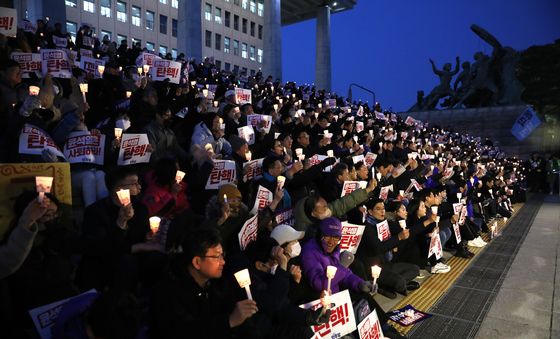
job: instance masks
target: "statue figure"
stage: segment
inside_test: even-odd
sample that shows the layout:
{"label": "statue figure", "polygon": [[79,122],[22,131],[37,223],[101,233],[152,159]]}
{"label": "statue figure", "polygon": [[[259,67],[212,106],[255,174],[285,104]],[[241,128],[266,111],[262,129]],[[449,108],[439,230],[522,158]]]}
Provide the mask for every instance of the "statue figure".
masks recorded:
{"label": "statue figure", "polygon": [[451,64],[447,63],[444,65],[442,70],[438,70],[435,65],[434,61],[431,59],[429,60],[432,66],[432,69],[435,74],[439,76],[440,80],[440,84],[434,88],[426,98],[425,101],[425,108],[430,109],[434,109],[437,105],[440,99],[444,98],[453,94],[451,87],[451,80],[454,75],[458,73],[459,69],[459,57],[456,57],[456,65],[455,69],[451,72]]}
{"label": "statue figure", "polygon": [[492,59],[488,56],[481,52],[476,52],[474,56],[475,61],[472,66],[471,70],[472,80],[469,89],[464,92],[455,106],[458,107],[473,96],[481,91],[489,91],[491,95],[490,105],[495,105],[497,102],[498,89],[491,72],[491,67]]}

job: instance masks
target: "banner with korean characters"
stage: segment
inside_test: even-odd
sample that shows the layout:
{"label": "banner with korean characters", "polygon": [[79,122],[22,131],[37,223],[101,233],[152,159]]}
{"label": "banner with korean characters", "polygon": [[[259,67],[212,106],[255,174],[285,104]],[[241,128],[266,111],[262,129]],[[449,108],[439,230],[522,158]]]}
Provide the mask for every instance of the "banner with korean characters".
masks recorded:
{"label": "banner with korean characters", "polygon": [[272,123],[272,116],[267,115],[253,114],[247,116],[247,124],[253,127],[253,129],[260,130],[264,130],[267,135],[270,131],[270,130]]}
{"label": "banner with korean characters", "polygon": [[88,131],[77,131],[69,134],[63,149],[65,156],[70,163],[91,163],[99,165],[104,165],[104,157],[105,135],[99,133],[95,134],[92,134]]}
{"label": "banner with korean characters", "polygon": [[[348,290],[344,290],[329,297],[330,303],[332,307],[326,312],[330,312],[330,317],[328,322],[321,325],[311,326],[314,336],[311,338],[324,339],[339,338],[356,330],[356,324],[352,302]],[[311,309],[315,310],[321,307],[321,300],[320,299],[298,306],[304,309]]]}
{"label": "banner with korean characters", "polygon": [[156,81],[162,81],[168,78],[171,83],[180,84],[180,79],[181,63],[179,62],[168,60],[154,60],[153,65],[150,69],[150,74],[152,75],[152,79]]}
{"label": "banner with korean characters", "polygon": [[19,153],[22,154],[37,155],[41,155],[44,150],[49,150],[58,157],[66,158],[62,152],[58,147],[54,141],[46,132],[39,128],[30,124],[25,124],[20,133],[19,142]]}
{"label": "banner with korean characters", "polygon": [[345,181],[342,188],[341,197],[348,195],[358,189],[362,188],[366,188],[368,182],[364,181]]}
{"label": "banner with korean characters", "polygon": [[245,250],[248,244],[256,240],[257,239],[258,223],[258,215],[256,214],[247,220],[243,225],[238,235],[239,242],[241,250]]}
{"label": "banner with korean characters", "polygon": [[361,241],[365,228],[365,226],[352,224],[346,222],[342,222],[342,235],[340,245],[340,251],[348,251],[355,254]]}
{"label": "banner with korean characters", "polygon": [[235,89],[235,96],[236,102],[238,105],[242,105],[247,103],[251,104],[252,102],[252,93],[250,89],[236,88]]}
{"label": "banner with korean characters", "polygon": [[0,7],[0,33],[8,37],[16,37],[17,29],[17,10],[13,8]]}
{"label": "banner with korean characters", "polygon": [[209,176],[206,184],[205,189],[210,190],[215,190],[219,189],[222,185],[234,182],[236,178],[236,165],[234,161],[226,160],[214,160],[214,166]]}
{"label": "banner with korean characters", "polygon": [[147,134],[123,134],[121,138],[121,143],[119,152],[118,163],[119,166],[126,165],[141,163],[148,163],[152,154],[148,150],[149,142]]}
{"label": "banner with korean characters", "polygon": [[264,158],[254,160],[244,163],[243,166],[244,180],[245,182],[255,180],[262,178],[263,172],[262,165]]}
{"label": "banner with korean characters", "polygon": [[60,50],[52,49],[42,49],[41,51],[42,71],[43,75],[50,74],[54,77],[63,78],[72,78],[72,73],[71,64],[67,55],[64,51]]}
{"label": "banner with korean characters", "polygon": [[19,63],[23,78],[30,78],[30,74],[33,73],[38,77],[42,77],[42,68],[41,53],[25,53],[15,52],[11,54],[11,59]]}
{"label": "banner with korean characters", "polygon": [[379,319],[375,309],[362,321],[358,325],[358,332],[360,339],[383,339],[384,337]]}
{"label": "banner with korean characters", "polygon": [[256,214],[261,210],[268,206],[272,201],[274,196],[273,192],[272,192],[266,188],[260,185],[259,185],[254,205],[251,211],[249,212],[252,214]]}

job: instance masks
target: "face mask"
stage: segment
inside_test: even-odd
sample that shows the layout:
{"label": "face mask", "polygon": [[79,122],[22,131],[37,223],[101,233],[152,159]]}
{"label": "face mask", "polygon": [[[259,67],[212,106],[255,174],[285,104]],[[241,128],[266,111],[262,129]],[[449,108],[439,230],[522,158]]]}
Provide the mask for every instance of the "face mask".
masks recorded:
{"label": "face mask", "polygon": [[118,119],[117,121],[116,119],[115,126],[118,128],[122,128],[123,130],[124,131],[128,129],[131,125],[131,124],[130,120],[124,119]]}
{"label": "face mask", "polygon": [[301,251],[301,246],[299,242],[296,242],[295,244],[291,246],[291,250],[290,257],[293,258],[294,258],[300,255]]}

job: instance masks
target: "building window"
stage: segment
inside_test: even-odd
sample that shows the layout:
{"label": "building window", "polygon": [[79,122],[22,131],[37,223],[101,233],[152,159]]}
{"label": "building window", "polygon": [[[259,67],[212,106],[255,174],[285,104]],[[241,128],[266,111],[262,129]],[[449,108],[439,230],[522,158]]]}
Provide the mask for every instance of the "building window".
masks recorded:
{"label": "building window", "polygon": [[242,32],[246,34],[247,34],[247,26],[248,20],[246,19],[242,19]]}
{"label": "building window", "polygon": [[217,50],[221,50],[221,42],[222,38],[221,34],[217,34],[216,32],[215,37],[215,49]]}
{"label": "building window", "polygon": [[100,0],[100,12],[101,16],[107,17],[110,18],[111,16],[111,0]]}
{"label": "building window", "polygon": [[258,25],[258,38],[262,40],[263,36],[263,27],[262,25]]}
{"label": "building window", "polygon": [[217,70],[221,70],[221,61],[219,60],[215,60],[215,65],[217,69]]}
{"label": "building window", "polygon": [[239,30],[239,17],[238,15],[234,15],[234,30],[240,31]]}
{"label": "building window", "polygon": [[136,45],[137,43],[140,44],[141,47],[142,41],[141,39],[132,38],[131,41],[132,41],[132,45]]}
{"label": "building window", "polygon": [[75,42],[75,40],[77,32],[77,23],[76,23],[68,21],[66,23],[66,32],[70,34],[73,42]]}
{"label": "building window", "polygon": [[250,25],[250,35],[254,37],[255,35],[255,28],[256,24],[253,22],[251,22]]}
{"label": "building window", "polygon": [[214,19],[216,23],[221,24],[222,24],[222,19],[221,14],[222,16],[222,12],[221,8],[217,7],[215,9],[215,15]]}
{"label": "building window", "polygon": [[248,0],[242,0],[242,8],[246,10],[247,10],[248,6]]}
{"label": "building window", "polygon": [[162,45],[160,45],[159,49],[159,53],[164,57],[166,56],[167,52],[167,47]]}
{"label": "building window", "polygon": [[125,23],[127,18],[126,9],[126,4],[125,2],[117,1],[117,20],[124,23],[124,21]]}
{"label": "building window", "polygon": [[167,0],[159,0],[159,3],[163,4],[167,4]]}
{"label": "building window", "polygon": [[172,19],[172,35],[173,37],[177,37],[177,31],[178,21],[176,19]]}
{"label": "building window", "polygon": [[210,21],[212,21],[212,5],[211,5],[207,3],[205,5],[205,20]]}
{"label": "building window", "polygon": [[255,61],[256,60],[255,57],[255,46],[250,46],[249,53],[249,57],[251,61]]}
{"label": "building window", "polygon": [[127,36],[123,35],[117,35],[117,42],[119,46],[122,42],[123,41],[127,41]]}
{"label": "building window", "polygon": [[154,27],[155,13],[151,11],[146,11],[146,29],[149,30],[154,30]]}
{"label": "building window", "polygon": [[225,65],[225,71],[228,71],[228,73],[231,69],[231,64],[226,62]]}
{"label": "building window", "polygon": [[239,67],[238,65],[234,65],[233,72],[234,74],[238,74],[239,72]]}
{"label": "building window", "polygon": [[224,37],[224,53],[230,53],[230,38],[228,37]]}
{"label": "building window", "polygon": [[171,6],[174,8],[178,8],[178,0],[172,0],[171,2]]}
{"label": "building window", "polygon": [[259,16],[263,17],[264,15],[264,5],[262,1],[263,0],[259,0],[258,4],[257,5],[257,12],[258,16]]}
{"label": "building window", "polygon": [[101,31],[101,37],[103,40],[105,36],[107,36],[110,42],[112,39],[112,33],[108,31],[102,30]]}
{"label": "building window", "polygon": [[234,0],[234,4],[238,6],[240,5],[240,0]]}
{"label": "building window", "polygon": [[163,34],[167,34],[167,16],[163,15],[160,14],[159,18],[160,20],[159,24],[160,28],[160,33]]}
{"label": "building window", "polygon": [[66,0],[65,3],[65,5],[71,7],[76,8],[77,6],[77,0]]}
{"label": "building window", "polygon": [[131,9],[132,19],[132,24],[135,26],[141,26],[141,11],[140,7],[134,6],[133,5]]}
{"label": "building window", "polygon": [[256,2],[252,0],[250,2],[250,12],[252,13],[256,13]]}
{"label": "building window", "polygon": [[95,11],[95,5],[93,1],[84,0],[83,3],[83,9],[84,11],[94,13]]}
{"label": "building window", "polygon": [[205,33],[205,46],[211,48],[212,46],[212,33],[210,31],[206,30]]}
{"label": "building window", "polygon": [[233,47],[234,55],[237,56],[239,55],[239,42],[238,40],[234,40],[233,45]]}
{"label": "building window", "polygon": [[241,54],[242,58],[247,59],[248,55],[247,54],[247,45],[246,43],[242,43],[241,46]]}
{"label": "building window", "polygon": [[259,48],[257,51],[257,61],[262,64],[263,62],[263,50]]}
{"label": "building window", "polygon": [[171,54],[173,59],[177,59],[178,54],[177,53],[177,49],[172,48],[174,49],[171,50]]}
{"label": "building window", "polygon": [[150,42],[146,42],[146,46],[147,50],[153,52],[155,48],[155,47],[154,43]]}
{"label": "building window", "polygon": [[247,75],[247,70],[249,70],[245,67],[243,67],[241,73],[243,75]]}
{"label": "building window", "polygon": [[225,25],[226,27],[230,27],[230,21],[231,13],[229,11],[225,11]]}
{"label": "building window", "polygon": [[252,70],[251,68],[250,73],[251,76],[255,76],[256,72],[253,68]]}

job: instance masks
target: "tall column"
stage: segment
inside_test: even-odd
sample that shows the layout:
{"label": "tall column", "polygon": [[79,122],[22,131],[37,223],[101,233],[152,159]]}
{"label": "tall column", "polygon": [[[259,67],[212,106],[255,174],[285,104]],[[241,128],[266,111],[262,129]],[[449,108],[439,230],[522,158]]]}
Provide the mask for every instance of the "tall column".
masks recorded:
{"label": "tall column", "polygon": [[330,10],[329,6],[323,6],[318,9],[317,14],[316,39],[316,78],[315,83],[318,89],[323,89],[327,91],[331,91],[331,56],[330,21]]}
{"label": "tall column", "polygon": [[178,17],[178,26],[177,49],[178,53],[184,52],[187,57],[194,57],[199,64],[202,60],[202,0],[179,0]]}
{"label": "tall column", "polygon": [[282,80],[282,75],[281,24],[281,0],[264,0],[264,27],[263,46],[264,52],[263,59],[263,75],[266,79],[267,75],[272,75],[274,80],[278,79]]}

